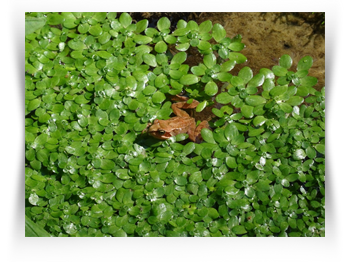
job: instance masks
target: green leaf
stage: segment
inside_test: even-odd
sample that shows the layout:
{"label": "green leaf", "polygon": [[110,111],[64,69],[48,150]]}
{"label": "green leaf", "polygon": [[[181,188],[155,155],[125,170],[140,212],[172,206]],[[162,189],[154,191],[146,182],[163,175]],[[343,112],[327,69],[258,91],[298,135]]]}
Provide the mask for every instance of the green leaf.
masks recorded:
{"label": "green leaf", "polygon": [[254,111],[254,107],[246,105],[244,105],[241,107],[241,111],[244,117],[247,118],[252,118],[254,116],[253,109]]}
{"label": "green leaf", "polygon": [[235,137],[239,136],[239,132],[236,126],[232,123],[228,124],[225,128],[224,133],[225,131],[225,137],[228,139],[226,140],[232,141],[236,138]]}
{"label": "green leaf", "polygon": [[293,154],[293,158],[296,160],[301,160],[305,158],[306,156],[306,154],[304,150],[302,149],[296,149]]}
{"label": "green leaf", "polygon": [[164,94],[162,92],[158,91],[154,93],[152,97],[152,102],[158,104],[163,102],[166,98]]}
{"label": "green leaf", "polygon": [[237,42],[232,42],[228,47],[230,50],[238,52],[244,49],[245,45],[243,43]]}
{"label": "green leaf", "polygon": [[288,70],[285,68],[281,66],[273,66],[272,68],[272,72],[277,76],[285,76],[287,74]]}
{"label": "green leaf", "polygon": [[46,23],[47,19],[46,17],[32,17],[26,16],[25,19],[25,35],[27,35],[33,33],[37,30],[42,28]]}
{"label": "green leaf", "polygon": [[200,34],[209,33],[212,28],[212,22],[209,20],[202,22],[199,26],[198,30]]}
{"label": "green leaf", "polygon": [[289,55],[285,54],[283,55],[282,55],[279,61],[279,65],[287,69],[289,69],[292,65],[292,59]]}
{"label": "green leaf", "polygon": [[208,54],[203,57],[203,62],[209,69],[213,67],[216,63],[216,56],[212,53]]}
{"label": "green leaf", "polygon": [[62,15],[56,14],[48,14],[47,17],[47,24],[52,25],[57,25],[61,24],[64,20],[65,19]]}
{"label": "green leaf", "polygon": [[38,99],[33,99],[35,100],[32,100],[28,103],[27,108],[28,111],[32,111],[39,107],[41,103],[42,102]]}
{"label": "green leaf", "polygon": [[184,85],[191,85],[199,82],[199,78],[196,76],[192,74],[185,74],[187,75],[183,75],[180,79],[180,83]]}
{"label": "green leaf", "polygon": [[298,71],[305,70],[309,70],[311,67],[313,63],[313,60],[311,56],[306,56],[302,58],[301,58],[298,63],[297,68]]}
{"label": "green leaf", "polygon": [[171,23],[169,19],[167,17],[163,17],[159,19],[157,23],[157,26],[159,30],[160,31],[162,32],[170,28]]}
{"label": "green leaf", "polygon": [[256,87],[261,86],[264,82],[265,78],[264,74],[260,73],[259,73],[253,77],[248,83],[247,88]]}
{"label": "green leaf", "polygon": [[247,233],[247,232],[244,226],[240,225],[235,225],[237,226],[232,227],[232,232],[238,235],[244,234]]}
{"label": "green leaf", "polygon": [[25,237],[51,237],[51,235],[45,230],[41,227],[35,223],[28,217],[25,214]]}
{"label": "green leaf", "polygon": [[217,23],[215,24],[214,25],[212,31],[212,35],[216,42],[220,42],[221,40],[225,38],[226,34],[226,32],[223,26]]}
{"label": "green leaf", "polygon": [[276,86],[270,90],[270,95],[273,97],[279,96],[283,94],[288,90],[288,86],[284,85],[285,86]]}
{"label": "green leaf", "polygon": [[171,61],[171,64],[178,63],[176,64],[181,64],[186,61],[187,57],[187,56],[186,52],[177,52],[179,53],[175,54]]}
{"label": "green leaf", "polygon": [[216,99],[217,102],[221,104],[226,104],[231,103],[231,102],[233,98],[234,97],[230,95],[226,92],[221,92],[223,93],[218,94],[215,99]]}
{"label": "green leaf", "polygon": [[264,104],[266,103],[266,99],[263,97],[259,95],[251,95],[246,97],[245,102],[248,104],[246,105],[254,106],[254,107],[259,105]]}
{"label": "green leaf", "polygon": [[141,45],[150,43],[153,39],[150,37],[143,35],[136,35],[133,37],[133,41],[136,43]]}
{"label": "green leaf", "polygon": [[216,94],[218,91],[218,87],[215,82],[211,81],[209,81],[205,86],[205,92],[208,96],[212,96],[216,95]]}
{"label": "green leaf", "polygon": [[136,33],[140,33],[142,32],[148,27],[148,23],[149,23],[147,19],[142,19],[144,20],[141,20],[136,23],[136,27],[135,31]]}
{"label": "green leaf", "polygon": [[129,14],[124,12],[124,13],[121,14],[119,18],[119,21],[121,25],[125,28],[129,26],[132,22],[132,18]]}
{"label": "green leaf", "polygon": [[221,65],[221,71],[223,72],[227,72],[232,70],[236,64],[236,61],[234,60],[229,60],[225,62]]}
{"label": "green leaf", "polygon": [[325,145],[323,144],[317,144],[315,147],[318,152],[322,154],[325,154]]}
{"label": "green leaf", "polygon": [[239,71],[238,76],[239,77],[242,79],[245,84],[249,82],[252,78],[253,77],[253,73],[251,69],[248,67],[244,67]]}
{"label": "green leaf", "polygon": [[203,128],[201,131],[202,138],[203,138],[205,142],[212,144],[216,144],[216,143],[214,139],[212,131],[206,128]]}
{"label": "green leaf", "polygon": [[152,54],[147,53],[143,54],[143,61],[148,65],[153,66],[151,67],[155,67],[157,66],[156,57]]}
{"label": "green leaf", "polygon": [[241,64],[246,62],[247,60],[247,59],[243,54],[234,52],[230,52],[229,57],[230,60],[232,60],[236,61],[237,64]]}
{"label": "green leaf", "polygon": [[103,31],[100,25],[98,23],[97,25],[91,26],[89,30],[89,33],[94,36],[98,36],[102,34]]}
{"label": "green leaf", "polygon": [[164,53],[167,49],[167,44],[163,41],[159,41],[155,46],[155,48],[154,46],[156,52],[160,53]]}
{"label": "green leaf", "polygon": [[196,112],[200,112],[207,106],[208,102],[205,100],[203,101],[197,105],[196,110]]}
{"label": "green leaf", "polygon": [[291,105],[291,106],[295,106],[299,105],[304,102],[304,98],[297,96],[293,96],[288,100],[285,102]]}

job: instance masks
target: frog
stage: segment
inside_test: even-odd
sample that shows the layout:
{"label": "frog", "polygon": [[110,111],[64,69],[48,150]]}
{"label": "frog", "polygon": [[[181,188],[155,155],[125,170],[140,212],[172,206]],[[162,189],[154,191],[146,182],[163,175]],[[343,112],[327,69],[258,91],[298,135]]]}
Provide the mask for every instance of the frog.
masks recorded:
{"label": "frog", "polygon": [[[148,134],[160,140],[165,140],[170,138],[179,134],[188,134],[190,140],[196,143],[201,143],[203,140],[201,136],[201,131],[204,127],[210,129],[208,121],[204,120],[197,127],[196,124],[195,118],[191,117],[184,109],[193,109],[197,107],[199,103],[197,100],[193,100],[191,104],[186,101],[178,102],[171,105],[173,112],[176,116],[171,118],[167,120],[163,120],[155,119],[153,123],[149,126],[148,130]],[[183,99],[183,100],[187,100],[187,98]]]}

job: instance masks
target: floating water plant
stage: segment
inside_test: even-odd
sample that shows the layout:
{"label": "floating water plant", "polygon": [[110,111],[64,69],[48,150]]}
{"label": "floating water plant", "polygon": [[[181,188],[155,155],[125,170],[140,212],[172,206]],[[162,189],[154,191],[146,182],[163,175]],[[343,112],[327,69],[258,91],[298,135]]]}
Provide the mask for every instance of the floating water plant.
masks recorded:
{"label": "floating water plant", "polygon": [[[308,74],[313,62],[309,55],[296,62],[296,72],[292,71],[293,59],[286,53],[272,69],[262,68],[256,76],[248,66],[234,73],[235,65],[246,62],[246,57],[239,52],[245,47],[241,36],[228,36],[223,26],[208,21],[198,24],[194,21],[179,20],[175,30],[170,30],[170,20],[163,16],[153,29],[146,19],[135,22],[128,13],[64,13],[26,13],[25,66],[25,188],[28,235],[55,236],[202,236],[325,236],[325,87],[318,92],[314,87],[318,80]],[[199,114],[208,107],[213,112],[209,122],[210,128],[201,129],[202,143],[195,143],[188,139],[188,134],[181,133],[166,140],[157,140],[144,132],[155,119],[172,119],[171,96],[187,94],[189,103],[196,99],[200,104],[191,112]],[[196,50],[201,60],[195,65],[188,65],[189,50]]]}

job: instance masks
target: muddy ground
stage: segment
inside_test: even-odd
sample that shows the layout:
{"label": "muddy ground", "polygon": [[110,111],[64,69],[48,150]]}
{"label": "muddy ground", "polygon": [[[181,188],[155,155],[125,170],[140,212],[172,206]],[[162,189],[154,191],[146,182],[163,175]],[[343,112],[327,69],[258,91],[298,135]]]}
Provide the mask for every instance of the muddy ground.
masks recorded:
{"label": "muddy ground", "polygon": [[319,91],[325,84],[325,28],[323,23],[324,19],[324,13],[269,13],[247,12],[215,12],[189,13],[184,12],[180,13],[131,13],[132,17],[136,20],[147,18],[150,22],[150,26],[155,26],[159,18],[166,15],[172,22],[172,29],[174,30],[177,22],[180,18],[186,21],[194,20],[199,24],[204,21],[211,20],[213,24],[218,23],[224,26],[227,36],[231,38],[238,34],[242,34],[242,42],[247,46],[240,52],[248,58],[247,62],[236,66],[232,72],[235,76],[239,70],[245,66],[249,66],[255,74],[259,72],[260,68],[267,68],[271,69],[273,65],[278,65],[278,60],[283,54],[287,54],[291,56],[293,60],[293,65],[291,70],[295,70],[297,63],[303,56],[310,55],[314,61],[313,65],[308,74],[317,77],[319,81],[315,88]]}

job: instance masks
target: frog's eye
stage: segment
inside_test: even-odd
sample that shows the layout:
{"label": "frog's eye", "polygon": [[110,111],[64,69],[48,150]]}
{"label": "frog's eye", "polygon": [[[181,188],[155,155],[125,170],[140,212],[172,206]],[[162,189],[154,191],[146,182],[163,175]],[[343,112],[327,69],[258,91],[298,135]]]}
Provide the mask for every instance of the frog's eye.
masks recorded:
{"label": "frog's eye", "polygon": [[161,134],[165,134],[165,132],[166,131],[162,130],[157,131]]}

